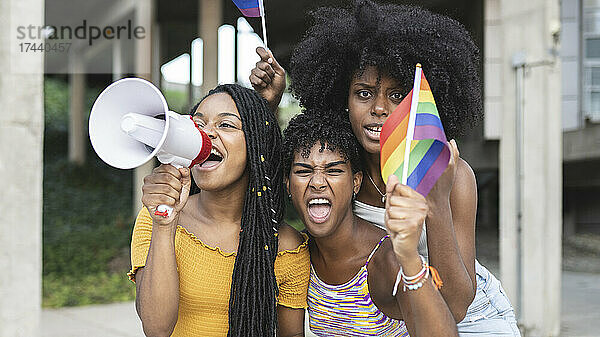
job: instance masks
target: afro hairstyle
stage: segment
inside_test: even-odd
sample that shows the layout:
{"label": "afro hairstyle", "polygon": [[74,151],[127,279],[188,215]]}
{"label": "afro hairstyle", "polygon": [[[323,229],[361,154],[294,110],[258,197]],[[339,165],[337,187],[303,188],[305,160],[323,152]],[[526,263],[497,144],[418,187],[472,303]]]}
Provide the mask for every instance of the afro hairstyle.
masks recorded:
{"label": "afro hairstyle", "polygon": [[480,81],[478,76],[479,50],[462,24],[452,19],[415,6],[388,4],[378,4],[368,0],[355,0],[352,9],[336,8],[320,8],[310,13],[314,22],[293,52],[290,64],[291,90],[302,106],[310,111],[335,111],[343,113],[348,103],[349,86],[353,77],[373,65],[379,72],[396,80],[404,90],[405,96],[412,88],[416,63],[420,63],[433,92],[438,110],[448,139],[464,136],[483,116]]}

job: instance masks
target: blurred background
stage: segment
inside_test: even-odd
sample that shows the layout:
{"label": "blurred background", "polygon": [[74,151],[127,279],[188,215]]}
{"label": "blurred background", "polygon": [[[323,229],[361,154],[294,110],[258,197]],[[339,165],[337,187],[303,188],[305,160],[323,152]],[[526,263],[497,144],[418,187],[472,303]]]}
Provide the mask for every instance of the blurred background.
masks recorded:
{"label": "blurred background", "polygon": [[[236,82],[249,87],[249,73],[259,59],[254,50],[263,43],[260,18],[245,18],[230,0],[0,0],[0,21],[11,28],[0,31],[0,106],[0,174],[6,181],[0,197],[5,217],[0,217],[0,336],[142,336],[133,305],[135,286],[127,280],[130,240],[135,216],[141,205],[141,179],[153,169],[154,161],[134,170],[118,170],[104,164],[91,149],[86,126],[92,104],[102,90],[116,79],[133,76],[149,79],[162,90],[172,111],[185,113],[216,84]],[[600,0],[427,0],[423,1],[381,1],[419,5],[451,17],[464,24],[481,50],[481,75],[486,117],[471,133],[459,141],[460,154],[471,164],[477,177],[479,201],[477,219],[477,258],[500,278],[518,314],[523,336],[600,336],[600,209]],[[350,1],[333,0],[303,1],[264,0],[269,47],[285,69],[294,47],[311,23],[306,12],[323,5],[350,6]],[[278,110],[282,127],[300,110],[297,101],[286,91]],[[299,229],[303,226],[288,206],[287,221]],[[107,35],[95,37],[94,26]],[[106,38],[121,28],[122,36]]]}

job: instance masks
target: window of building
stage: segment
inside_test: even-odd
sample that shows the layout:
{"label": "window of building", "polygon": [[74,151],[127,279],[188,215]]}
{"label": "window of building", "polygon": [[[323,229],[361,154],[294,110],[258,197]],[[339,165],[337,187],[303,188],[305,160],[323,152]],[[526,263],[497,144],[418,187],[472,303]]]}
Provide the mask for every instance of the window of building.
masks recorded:
{"label": "window of building", "polygon": [[583,88],[583,109],[584,117],[593,122],[600,122],[600,0],[583,0],[583,55],[582,59],[583,63],[583,77],[584,81]]}

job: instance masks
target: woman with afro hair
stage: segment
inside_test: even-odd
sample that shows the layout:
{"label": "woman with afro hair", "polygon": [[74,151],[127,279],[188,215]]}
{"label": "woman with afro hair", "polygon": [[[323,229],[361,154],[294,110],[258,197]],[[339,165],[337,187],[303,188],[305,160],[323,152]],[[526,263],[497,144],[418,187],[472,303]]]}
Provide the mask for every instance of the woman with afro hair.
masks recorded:
{"label": "woman with afro hair", "polygon": [[[354,203],[354,211],[356,215],[380,227],[384,226],[385,211],[384,204],[386,187],[381,176],[379,135],[384,122],[412,87],[415,65],[420,62],[433,92],[447,138],[452,140],[463,135],[482,118],[481,87],[477,72],[480,52],[461,23],[418,7],[389,4],[379,4],[366,0],[357,0],[352,9],[336,8],[321,8],[311,13],[314,22],[296,48],[290,61],[291,90],[307,112],[321,114],[321,118],[329,118],[327,111],[337,111],[350,120],[354,134],[362,147],[361,152],[365,166],[366,183],[362,184]],[[440,178],[426,198],[429,208],[418,251],[437,267],[444,282],[441,293],[456,321],[460,336],[520,336],[513,309],[498,280],[475,259],[475,225],[477,206],[477,193],[475,175],[467,162],[459,156]],[[270,52],[257,48],[261,59],[251,73],[250,80],[255,89],[268,100],[272,109],[277,106],[285,86],[285,72]]]}

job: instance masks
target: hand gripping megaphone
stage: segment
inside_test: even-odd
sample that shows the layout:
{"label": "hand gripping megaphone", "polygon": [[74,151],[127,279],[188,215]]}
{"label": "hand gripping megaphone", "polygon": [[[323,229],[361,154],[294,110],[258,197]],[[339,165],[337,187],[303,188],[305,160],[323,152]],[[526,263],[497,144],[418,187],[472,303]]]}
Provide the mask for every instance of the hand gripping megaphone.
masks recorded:
{"label": "hand gripping megaphone", "polygon": [[[131,169],[142,165],[155,156],[164,164],[170,164],[176,167],[190,167],[203,162],[209,157],[212,145],[208,135],[197,127],[190,115],[181,115],[169,110],[165,99],[157,87],[145,80],[136,78],[125,78],[111,84],[97,98],[91,110],[89,121],[89,134],[92,147],[102,160],[111,166],[122,169]],[[166,217],[171,214],[172,208],[161,204],[154,213]]]}

